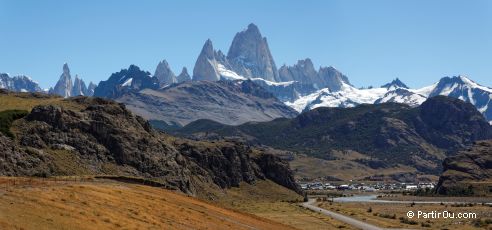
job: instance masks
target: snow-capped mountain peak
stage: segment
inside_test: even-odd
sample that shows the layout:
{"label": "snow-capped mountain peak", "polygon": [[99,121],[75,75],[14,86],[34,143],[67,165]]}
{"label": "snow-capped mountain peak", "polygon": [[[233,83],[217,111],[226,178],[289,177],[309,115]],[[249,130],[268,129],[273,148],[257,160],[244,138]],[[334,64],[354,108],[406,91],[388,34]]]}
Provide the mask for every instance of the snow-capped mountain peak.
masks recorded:
{"label": "snow-capped mountain peak", "polygon": [[400,88],[409,89],[409,87],[405,84],[398,78],[395,79],[391,82],[381,86],[381,88],[394,89]]}
{"label": "snow-capped mountain peak", "polygon": [[447,96],[457,98],[472,104],[485,116],[488,121],[492,120],[492,89],[478,84],[465,76],[461,75],[453,77],[445,77],[435,84],[417,89],[409,89],[404,83],[397,79],[378,88],[362,89],[358,89],[345,83],[338,91],[331,91],[327,89],[322,89],[306,96],[302,96],[298,99],[292,102],[285,103],[298,111],[320,107],[351,107],[359,104],[368,103],[380,103],[391,102],[404,103],[413,106],[417,106],[424,102],[427,98],[439,95]]}

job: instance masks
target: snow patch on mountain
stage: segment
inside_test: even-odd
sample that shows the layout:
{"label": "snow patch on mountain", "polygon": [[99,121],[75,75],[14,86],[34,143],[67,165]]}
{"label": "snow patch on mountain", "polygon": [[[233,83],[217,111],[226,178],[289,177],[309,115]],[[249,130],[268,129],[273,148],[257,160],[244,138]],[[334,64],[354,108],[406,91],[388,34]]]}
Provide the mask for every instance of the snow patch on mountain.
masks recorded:
{"label": "snow patch on mountain", "polygon": [[131,86],[133,79],[134,78],[130,78],[128,79],[121,85],[122,87]]}
{"label": "snow patch on mountain", "polygon": [[219,63],[217,64],[218,68],[217,69],[221,77],[222,78],[228,80],[253,80],[251,81],[256,82],[260,81],[263,82],[268,85],[273,86],[287,86],[292,84],[296,81],[279,82],[275,82],[266,80],[262,78],[256,77],[249,78],[242,76],[231,70],[226,68],[225,66]]}
{"label": "snow patch on mountain", "polygon": [[293,107],[296,111],[300,112],[306,109],[312,109],[320,107],[351,107],[355,106],[359,104],[372,104],[378,99],[384,96],[388,92],[388,88],[381,88],[359,89],[352,86],[344,82],[343,81],[340,91],[331,92],[328,88],[322,89],[316,92],[306,96],[300,98],[292,102],[286,102],[287,105]]}

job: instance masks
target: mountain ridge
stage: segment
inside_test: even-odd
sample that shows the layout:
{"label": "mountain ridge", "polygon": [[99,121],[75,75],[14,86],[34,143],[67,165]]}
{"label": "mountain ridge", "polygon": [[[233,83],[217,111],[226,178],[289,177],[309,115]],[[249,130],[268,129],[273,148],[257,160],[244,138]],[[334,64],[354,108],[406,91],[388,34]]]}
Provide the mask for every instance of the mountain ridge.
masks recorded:
{"label": "mountain ridge", "polygon": [[265,145],[280,149],[292,151],[324,159],[331,159],[331,151],[355,151],[364,155],[375,161],[398,163],[414,167],[421,172],[430,173],[435,175],[440,172],[440,164],[445,156],[466,146],[471,144],[474,140],[492,138],[492,128],[472,104],[457,99],[441,96],[437,96],[427,100],[419,108],[397,103],[364,104],[349,108],[337,108],[321,107],[301,114],[293,119],[277,119],[270,122],[248,123],[237,126],[227,126],[202,120],[193,122],[174,133],[197,138],[206,138],[236,137],[247,140],[255,144]]}

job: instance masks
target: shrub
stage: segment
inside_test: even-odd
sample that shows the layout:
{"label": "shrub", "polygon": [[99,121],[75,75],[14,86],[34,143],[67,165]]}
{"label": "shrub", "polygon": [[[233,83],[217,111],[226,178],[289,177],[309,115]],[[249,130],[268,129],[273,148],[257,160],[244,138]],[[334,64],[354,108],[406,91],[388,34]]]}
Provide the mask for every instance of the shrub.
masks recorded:
{"label": "shrub", "polygon": [[13,140],[14,137],[13,133],[10,130],[11,127],[13,122],[18,119],[25,117],[28,113],[27,111],[23,110],[8,110],[0,112],[0,132],[9,137]]}

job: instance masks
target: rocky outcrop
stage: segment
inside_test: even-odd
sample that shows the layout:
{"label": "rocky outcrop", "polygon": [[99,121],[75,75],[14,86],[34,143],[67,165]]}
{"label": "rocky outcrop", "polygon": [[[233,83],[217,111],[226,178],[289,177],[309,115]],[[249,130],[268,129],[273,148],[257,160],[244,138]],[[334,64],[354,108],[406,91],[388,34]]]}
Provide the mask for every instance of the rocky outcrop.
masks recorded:
{"label": "rocky outcrop", "polygon": [[164,86],[173,84],[178,82],[175,75],[170,68],[170,67],[166,60],[160,61],[156,68],[154,75],[158,80],[161,87]]}
{"label": "rocky outcrop", "polygon": [[444,195],[454,195],[458,196],[469,195],[490,195],[490,189],[492,186],[492,140],[480,141],[476,143],[472,147],[462,151],[455,156],[447,158],[443,163],[443,172],[436,188],[436,193]]}
{"label": "rocky outcrop", "polygon": [[39,85],[30,78],[26,76],[18,76],[10,77],[8,74],[4,73],[0,73],[0,89],[4,89],[16,92],[42,92],[42,90]]}
{"label": "rocky outcrop", "polygon": [[229,49],[227,56],[227,59],[233,70],[240,75],[249,78],[262,78],[266,80],[275,82],[279,80],[277,68],[270,52],[266,38],[262,37],[261,33],[256,25],[250,24],[247,29],[236,34]]}
{"label": "rocky outcrop", "polygon": [[66,62],[63,66],[63,72],[53,90],[49,93],[59,95],[66,98],[71,96],[73,84],[72,83],[72,79],[70,74],[70,70],[67,63]]}
{"label": "rocky outcrop", "polygon": [[218,64],[215,58],[215,52],[212,43],[209,38],[205,43],[199,56],[195,64],[193,71],[193,80],[196,81],[206,80],[207,81],[216,81],[220,80],[220,75],[218,72]]}
{"label": "rocky outcrop", "polygon": [[302,194],[302,191],[298,184],[294,181],[293,173],[289,167],[289,163],[279,158],[279,157],[272,154],[262,154],[254,156],[254,160],[261,170],[265,177],[285,187],[295,191],[300,194]]}
{"label": "rocky outcrop", "polygon": [[36,149],[28,148],[27,149],[20,147],[12,140],[4,135],[0,131],[0,175],[7,176],[45,176],[50,174],[50,170],[53,166],[49,160],[49,157],[41,151],[37,151]]}
{"label": "rocky outcrop", "polygon": [[94,96],[108,98],[112,99],[117,98],[126,93],[131,92],[137,92],[143,89],[155,89],[159,88],[159,83],[157,78],[151,76],[149,72],[141,70],[138,66],[130,65],[128,69],[123,69],[119,72],[112,74],[109,79],[105,81],[101,81],[95,89]]}
{"label": "rocky outcrop", "polygon": [[177,77],[177,82],[179,83],[189,81],[191,81],[191,76],[189,75],[186,67],[183,67],[182,71],[181,72]]}
{"label": "rocky outcrop", "polygon": [[[282,181],[284,186],[299,191],[297,185],[286,183],[292,176],[290,171],[281,167],[265,168],[262,165],[275,165],[275,163],[262,161],[260,166],[253,156],[269,154],[238,142],[200,142],[176,138],[154,131],[147,121],[127,110],[124,105],[100,98],[74,97],[63,102],[67,107],[48,105],[36,106],[26,117],[16,121],[16,138],[12,140],[0,134],[0,175],[19,176],[84,175],[98,175],[103,174],[141,177],[156,180],[171,189],[177,189],[189,194],[197,194],[215,189],[237,187],[241,182],[252,183],[258,180],[270,178],[275,181]],[[283,175],[288,178],[270,177],[269,175]],[[277,159],[270,158],[265,161]],[[28,98],[29,94],[22,97]]]}

